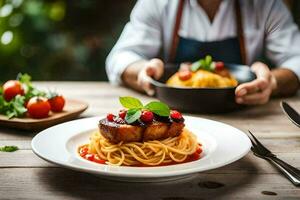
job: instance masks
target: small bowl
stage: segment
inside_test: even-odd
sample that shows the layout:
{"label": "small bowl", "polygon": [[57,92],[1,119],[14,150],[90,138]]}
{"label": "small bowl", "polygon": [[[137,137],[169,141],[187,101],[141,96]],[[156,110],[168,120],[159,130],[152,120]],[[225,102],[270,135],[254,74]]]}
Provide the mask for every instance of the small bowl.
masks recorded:
{"label": "small bowl", "polygon": [[[245,106],[235,103],[235,87],[217,88],[204,88],[172,87],[166,85],[165,83],[171,75],[172,75],[179,69],[173,64],[167,64],[164,76],[158,81],[151,79],[151,83],[155,89],[156,93],[156,97],[167,104],[172,108],[187,112],[194,113],[223,113],[237,110],[242,108]],[[252,81],[256,78],[256,75],[251,71],[249,66],[236,64],[230,64],[226,63],[225,66],[236,79],[239,84]]]}

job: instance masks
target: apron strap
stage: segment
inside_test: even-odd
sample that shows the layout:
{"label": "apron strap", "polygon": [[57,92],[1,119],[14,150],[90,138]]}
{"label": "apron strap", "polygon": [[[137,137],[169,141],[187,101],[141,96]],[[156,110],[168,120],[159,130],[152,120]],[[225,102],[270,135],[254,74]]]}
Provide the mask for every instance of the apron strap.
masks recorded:
{"label": "apron strap", "polygon": [[235,12],[236,20],[237,32],[240,48],[240,52],[241,56],[242,64],[246,65],[247,63],[247,52],[245,42],[243,26],[243,20],[241,10],[240,2],[239,0],[235,0]]}
{"label": "apron strap", "polygon": [[173,33],[171,45],[169,58],[169,62],[171,62],[171,63],[175,61],[176,52],[177,50],[179,38],[179,36],[178,32],[181,24],[181,20],[184,6],[184,0],[179,0],[179,4],[178,5],[176,18]]}
{"label": "apron strap", "polygon": [[[245,46],[245,41],[244,37],[242,13],[241,14],[240,4],[239,0],[235,0],[235,14],[236,20],[237,32],[240,48],[240,52],[242,61],[242,65],[247,63],[247,54]],[[169,62],[174,62],[178,45],[179,38],[179,34],[178,34],[181,22],[185,0],[179,0],[179,4],[178,5],[176,18],[174,27],[171,45],[170,50],[169,58]]]}

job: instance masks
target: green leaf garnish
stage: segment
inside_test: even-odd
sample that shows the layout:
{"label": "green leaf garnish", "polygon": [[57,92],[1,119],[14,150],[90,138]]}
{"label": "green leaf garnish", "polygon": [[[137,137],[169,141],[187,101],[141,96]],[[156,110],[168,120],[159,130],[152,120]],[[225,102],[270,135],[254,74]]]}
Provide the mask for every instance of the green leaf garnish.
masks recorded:
{"label": "green leaf garnish", "polygon": [[130,109],[135,108],[143,108],[143,105],[139,99],[132,97],[126,96],[128,97],[119,97],[119,100],[122,105],[126,108]]}
{"label": "green leaf garnish", "polygon": [[194,73],[195,72],[200,69],[206,70],[209,71],[213,71],[214,69],[212,58],[210,55],[208,55],[203,59],[201,59],[197,61],[192,64],[191,69]]}
{"label": "green leaf garnish", "polygon": [[27,85],[31,85],[31,76],[27,74],[25,74],[19,73],[17,76],[17,80],[18,80],[22,83]]}
{"label": "green leaf garnish", "polygon": [[160,116],[164,116],[166,117],[170,115],[170,108],[165,104],[161,102],[157,101],[152,101],[154,102],[151,102],[144,106],[144,108],[145,108],[156,114]]}
{"label": "green leaf garnish", "polygon": [[199,69],[200,69],[201,65],[201,62],[199,61],[197,61],[193,63],[191,67],[191,69],[194,73],[195,72]]}
{"label": "green leaf garnish", "polygon": [[125,117],[125,121],[130,124],[134,122],[140,118],[143,109],[144,110],[148,110],[160,116],[166,117],[170,115],[170,109],[167,105],[163,103],[158,101],[154,101],[150,102],[144,106],[143,105],[141,101],[135,98],[126,96],[128,97],[119,97],[119,100],[120,102],[124,107],[129,109]]}
{"label": "green leaf garnish", "polygon": [[210,65],[212,62],[212,57],[209,55],[208,54],[205,58],[205,60],[206,66],[210,66]]}
{"label": "green leaf garnish", "polygon": [[18,150],[20,149],[16,146],[3,146],[5,147],[0,147],[0,151],[5,152],[13,152]]}
{"label": "green leaf garnish", "polygon": [[11,100],[12,101],[6,102],[3,96],[0,96],[0,113],[4,114],[10,119],[14,117],[20,117],[24,116],[24,115],[27,111],[27,110],[24,106],[25,101],[25,97],[20,95],[18,95]]}
{"label": "green leaf garnish", "polygon": [[141,114],[141,109],[135,108],[130,109],[128,110],[126,115],[125,117],[125,121],[130,124],[134,122],[140,118]]}

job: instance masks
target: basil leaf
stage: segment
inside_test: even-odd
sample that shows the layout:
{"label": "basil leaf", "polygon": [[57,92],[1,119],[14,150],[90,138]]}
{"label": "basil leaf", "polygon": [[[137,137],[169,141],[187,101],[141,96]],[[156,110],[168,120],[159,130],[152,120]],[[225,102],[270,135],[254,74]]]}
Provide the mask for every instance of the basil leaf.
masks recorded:
{"label": "basil leaf", "polygon": [[19,148],[16,146],[3,146],[5,147],[0,147],[0,151],[7,152],[13,152],[18,150]]}
{"label": "basil leaf", "polygon": [[143,108],[143,105],[139,99],[132,97],[126,96],[128,97],[119,97],[119,100],[123,107],[124,105],[124,107],[129,109],[136,108]]}
{"label": "basil leaf", "polygon": [[149,103],[144,107],[147,109],[156,114],[160,116],[164,116],[166,117],[170,115],[170,108],[165,104],[161,102],[157,101],[154,101]]}
{"label": "basil leaf", "polygon": [[141,109],[135,108],[130,109],[128,110],[126,115],[125,117],[125,121],[130,124],[134,122],[140,118],[141,114]]}
{"label": "basil leaf", "polygon": [[17,76],[17,80],[18,80],[22,83],[28,85],[28,86],[31,85],[31,76],[27,74],[25,74],[19,73]]}

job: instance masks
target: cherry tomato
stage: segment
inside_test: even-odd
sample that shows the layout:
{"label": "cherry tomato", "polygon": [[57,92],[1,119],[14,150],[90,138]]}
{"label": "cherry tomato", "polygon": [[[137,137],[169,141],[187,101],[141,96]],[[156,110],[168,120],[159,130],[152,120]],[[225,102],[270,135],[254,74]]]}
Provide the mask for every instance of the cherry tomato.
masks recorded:
{"label": "cherry tomato", "polygon": [[51,107],[47,99],[48,98],[40,97],[32,97],[29,101],[27,105],[28,114],[33,118],[43,118],[48,117]]}
{"label": "cherry tomato", "polygon": [[110,113],[108,114],[107,115],[107,120],[111,122],[113,122],[115,117],[116,116],[111,113]]}
{"label": "cherry tomato", "polygon": [[183,71],[178,72],[179,79],[183,81],[185,81],[191,78],[192,77],[192,73],[191,72],[187,70],[183,70]]}
{"label": "cherry tomato", "polygon": [[225,65],[224,66],[224,62],[215,62],[215,68],[216,70],[220,70],[224,69]]}
{"label": "cherry tomato", "polygon": [[177,120],[179,120],[183,118],[181,113],[179,111],[175,110],[171,110],[170,115],[171,118]]}
{"label": "cherry tomato", "polygon": [[56,112],[61,112],[63,109],[65,104],[65,100],[63,96],[59,95],[55,96],[48,100],[48,103],[49,101],[51,107],[51,111]]}
{"label": "cherry tomato", "polygon": [[146,110],[145,109],[142,113],[140,118],[143,122],[148,123],[152,122],[154,118],[154,114],[150,111]]}
{"label": "cherry tomato", "polygon": [[123,109],[119,111],[119,117],[123,119],[125,119],[126,113],[127,115],[127,110],[125,109]]}
{"label": "cherry tomato", "polygon": [[15,80],[10,80],[6,82],[3,86],[3,94],[6,101],[10,101],[12,99],[17,95],[19,94],[20,95],[24,95],[24,89],[22,87],[21,83],[19,81]]}

